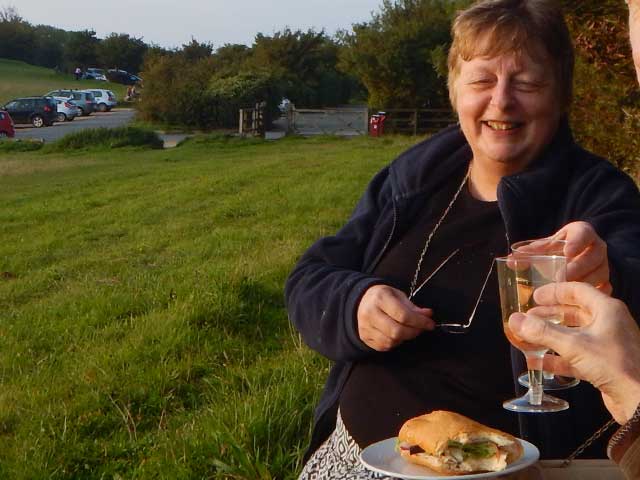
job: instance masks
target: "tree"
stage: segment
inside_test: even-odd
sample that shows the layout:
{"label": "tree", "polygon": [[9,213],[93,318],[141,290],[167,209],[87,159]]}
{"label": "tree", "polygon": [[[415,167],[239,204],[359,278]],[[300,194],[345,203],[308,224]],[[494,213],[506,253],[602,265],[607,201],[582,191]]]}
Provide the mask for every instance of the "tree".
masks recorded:
{"label": "tree", "polygon": [[200,43],[196,40],[192,38],[191,42],[188,44],[184,44],[180,52],[181,55],[186,59],[190,61],[196,61],[202,59],[207,58],[211,56],[213,51],[213,45],[209,43]]}
{"label": "tree", "polygon": [[7,7],[0,10],[0,57],[8,58],[27,62],[31,61],[32,55],[36,46],[36,38],[32,27],[28,22],[24,21],[15,8],[11,7]]}
{"label": "tree", "polygon": [[147,44],[140,38],[136,38],[123,33],[119,34],[115,33],[111,33],[97,45],[97,53],[99,64],[106,68],[117,68],[136,73],[140,71],[143,62],[144,56],[148,48]]}
{"label": "tree", "polygon": [[85,31],[70,32],[67,41],[64,46],[64,59],[69,70],[79,66],[85,68],[97,64],[97,48],[99,41],[96,37],[95,31],[89,30],[83,30]]}
{"label": "tree", "polygon": [[214,65],[217,75],[222,77],[237,74],[239,71],[244,70],[247,60],[251,57],[252,49],[242,44],[225,44],[225,45],[217,49],[213,56],[214,60]]}
{"label": "tree", "polygon": [[633,175],[640,175],[640,102],[638,98],[635,74],[630,49],[626,19],[628,12],[624,3],[613,0],[584,0],[580,2],[562,0],[567,14],[567,19],[576,48],[577,64],[574,86],[574,100],[571,115],[575,136],[583,146],[602,155],[620,168]]}
{"label": "tree", "polygon": [[468,2],[445,0],[398,0],[394,2],[384,0],[379,13],[374,14],[371,22],[353,25],[353,33],[342,32],[340,36],[342,47],[340,54],[339,68],[357,77],[369,92],[369,105],[379,107],[393,106],[415,107],[447,105],[448,101],[445,77],[442,70],[442,62],[451,42],[450,33],[451,20],[455,11]]}
{"label": "tree", "polygon": [[35,48],[32,55],[31,63],[51,68],[61,68],[64,63],[64,45],[69,34],[64,30],[49,26],[39,25],[33,28],[35,38]]}
{"label": "tree", "polygon": [[286,29],[270,37],[259,33],[255,38],[251,57],[247,60],[245,69],[267,72],[272,78],[276,79],[283,95],[298,105],[309,106],[326,106],[348,102],[350,95],[350,88],[355,82],[336,68],[338,51],[338,45],[323,32],[305,31]]}

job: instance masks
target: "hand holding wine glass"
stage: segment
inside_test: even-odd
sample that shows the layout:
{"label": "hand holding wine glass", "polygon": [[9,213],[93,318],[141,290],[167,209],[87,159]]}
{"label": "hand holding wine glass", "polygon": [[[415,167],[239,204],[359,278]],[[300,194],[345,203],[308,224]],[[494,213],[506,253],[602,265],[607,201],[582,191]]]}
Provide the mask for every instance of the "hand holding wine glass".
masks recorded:
{"label": "hand holding wine glass", "polygon": [[509,321],[510,330],[521,339],[552,348],[561,356],[546,356],[544,367],[563,375],[572,375],[590,382],[601,391],[605,405],[619,423],[624,424],[634,412],[640,400],[640,330],[623,302],[611,298],[587,284],[574,282],[543,286],[534,293],[535,301],[540,305],[539,310],[563,308],[566,324],[575,328],[549,324],[531,314],[514,313]]}

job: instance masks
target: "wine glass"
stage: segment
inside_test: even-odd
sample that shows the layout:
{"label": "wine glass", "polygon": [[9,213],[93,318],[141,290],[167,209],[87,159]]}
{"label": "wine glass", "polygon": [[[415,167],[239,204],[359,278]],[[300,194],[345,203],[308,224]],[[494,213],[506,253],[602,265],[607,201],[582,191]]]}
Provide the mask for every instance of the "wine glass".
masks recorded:
{"label": "wine glass", "polygon": [[[566,276],[566,257],[556,255],[527,255],[521,257],[517,254],[512,254],[507,257],[496,258],[502,314],[503,329],[509,341],[525,355],[530,383],[526,395],[503,402],[503,407],[510,411],[536,413],[564,411],[570,407],[566,401],[544,393],[543,388],[543,359],[547,351],[547,347],[528,343],[519,338],[510,330],[508,321],[511,314],[517,312],[526,313],[536,307],[533,293],[535,289],[546,284],[564,281]],[[558,324],[564,321],[562,312],[556,311],[551,312],[547,309],[537,310],[536,314],[545,320]]]}
{"label": "wine glass", "polygon": [[[564,249],[567,241],[549,237],[547,238],[521,241],[514,243],[511,247],[512,251],[520,256],[525,255],[557,255],[564,256]],[[554,390],[562,390],[574,387],[580,383],[578,379],[570,377],[561,376],[557,376],[550,372],[543,370],[543,389],[551,391]],[[529,389],[529,377],[528,373],[524,373],[518,377],[519,384]]]}

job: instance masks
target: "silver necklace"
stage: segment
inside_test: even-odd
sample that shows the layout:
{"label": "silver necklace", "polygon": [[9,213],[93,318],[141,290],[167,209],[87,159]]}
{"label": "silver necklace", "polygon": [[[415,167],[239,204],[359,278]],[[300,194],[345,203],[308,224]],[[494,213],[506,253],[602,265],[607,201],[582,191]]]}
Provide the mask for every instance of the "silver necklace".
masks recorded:
{"label": "silver necklace", "polygon": [[470,163],[467,172],[457,190],[440,218],[426,239],[425,244],[420,255],[414,275],[411,284],[408,298],[411,299],[416,292],[416,288],[419,275],[425,255],[436,232],[450,211],[453,205],[462,191],[470,176],[471,169],[471,165]]}

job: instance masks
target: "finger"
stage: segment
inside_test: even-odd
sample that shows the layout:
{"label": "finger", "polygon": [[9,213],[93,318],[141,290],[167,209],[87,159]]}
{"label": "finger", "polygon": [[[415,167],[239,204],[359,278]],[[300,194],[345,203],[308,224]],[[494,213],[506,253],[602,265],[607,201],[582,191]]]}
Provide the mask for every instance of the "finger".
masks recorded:
{"label": "finger", "polygon": [[573,258],[568,262],[566,275],[567,281],[586,281],[584,278],[595,273],[602,275],[598,282],[609,281],[609,275],[606,248],[603,244],[593,244],[587,248],[577,256]]}
{"label": "finger", "polygon": [[592,316],[582,309],[578,307],[569,305],[554,305],[550,306],[537,306],[529,309],[527,313],[543,319],[555,319],[550,321],[556,323],[559,319],[559,323],[568,327],[576,327],[588,325],[592,323]]}
{"label": "finger", "polygon": [[511,314],[509,321],[509,326],[513,333],[525,341],[530,343],[542,345],[555,351],[561,354],[566,351],[571,344],[572,340],[571,329],[552,324],[532,315],[528,315],[519,313]]}
{"label": "finger", "polygon": [[600,240],[592,226],[589,223],[580,221],[581,222],[573,222],[567,225],[557,232],[554,238],[559,239],[564,239],[567,241],[564,250],[565,255],[570,258],[575,257],[597,240]]}
{"label": "finger", "polygon": [[612,296],[611,295],[613,291],[613,288],[610,282],[608,281],[597,285],[596,284],[596,288],[603,293],[608,296]]}
{"label": "finger", "polygon": [[423,329],[405,326],[397,322],[383,312],[380,312],[371,323],[371,327],[379,332],[379,333],[391,346],[395,346],[405,341],[416,337],[423,332]]}
{"label": "finger", "polygon": [[596,309],[598,304],[609,297],[591,285],[579,282],[564,282],[562,283],[553,283],[542,286],[535,290],[534,295],[535,302],[539,305],[553,305],[558,304],[578,306],[585,309],[591,313]]}
{"label": "finger", "polygon": [[600,289],[599,286],[609,283],[609,271],[608,264],[605,263],[600,265],[597,269],[582,277],[579,281],[587,283],[592,285]]}
{"label": "finger", "polygon": [[543,363],[543,367],[545,371],[550,371],[557,375],[571,377],[575,377],[576,373],[569,363],[560,356],[554,355],[545,355]]}
{"label": "finger", "polygon": [[[541,254],[546,253],[550,244],[554,240],[551,236],[546,238],[538,239],[534,240],[529,243],[523,242],[519,242],[513,245],[512,250],[513,248],[514,253],[531,254]],[[519,246],[518,243],[526,243],[523,245]]]}
{"label": "finger", "polygon": [[398,291],[397,295],[394,290],[392,294],[383,297],[378,306],[385,314],[398,323],[405,326],[425,330],[434,328],[434,321],[430,318],[433,313],[431,309],[426,309],[418,307],[405,297],[403,293]]}

